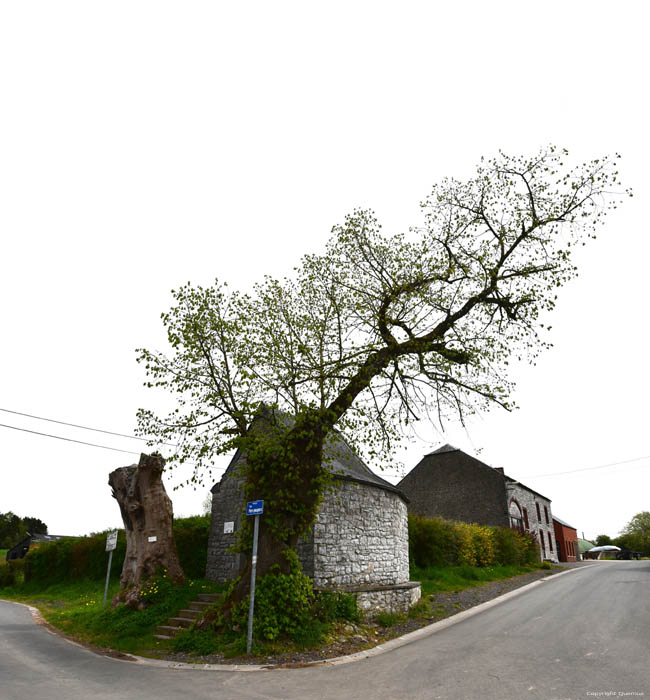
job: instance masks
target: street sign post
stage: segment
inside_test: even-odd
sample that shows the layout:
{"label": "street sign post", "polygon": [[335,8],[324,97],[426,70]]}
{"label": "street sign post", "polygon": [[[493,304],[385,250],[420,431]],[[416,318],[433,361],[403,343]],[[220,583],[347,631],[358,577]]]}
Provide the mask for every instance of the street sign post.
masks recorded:
{"label": "street sign post", "polygon": [[246,512],[247,516],[255,516],[254,526],[252,560],[251,573],[250,599],[248,625],[247,648],[247,654],[251,654],[254,607],[255,581],[256,573],[259,526],[259,517],[263,512],[264,500],[255,501],[247,502]]}
{"label": "street sign post", "polygon": [[113,551],[116,549],[118,532],[117,531],[113,531],[108,533],[106,543],[106,549],[109,553],[109,558],[108,562],[107,571],[104,594],[103,601],[103,607],[105,607],[108,587],[109,583],[110,573],[112,561]]}

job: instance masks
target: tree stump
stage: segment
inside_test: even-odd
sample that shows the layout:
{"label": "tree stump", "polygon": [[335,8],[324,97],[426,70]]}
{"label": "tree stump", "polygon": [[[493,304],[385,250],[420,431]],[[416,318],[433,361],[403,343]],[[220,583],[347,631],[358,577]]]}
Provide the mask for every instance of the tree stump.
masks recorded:
{"label": "tree stump", "polygon": [[119,505],[126,532],[126,553],[120,581],[120,592],[115,596],[112,605],[124,604],[139,609],[146,605],[139,597],[141,583],[152,577],[161,569],[165,569],[168,577],[176,584],[181,584],[186,580],[178,560],[173,534],[173,510],[171,501],[166,493],[161,477],[165,462],[158,453],[150,455],[142,454],[138,465],[119,468],[110,473],[108,482]]}

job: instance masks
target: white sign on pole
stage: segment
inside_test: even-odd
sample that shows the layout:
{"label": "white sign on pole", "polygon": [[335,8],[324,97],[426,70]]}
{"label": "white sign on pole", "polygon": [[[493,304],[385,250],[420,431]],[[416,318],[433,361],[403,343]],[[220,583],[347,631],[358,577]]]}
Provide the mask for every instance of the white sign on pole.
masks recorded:
{"label": "white sign on pole", "polygon": [[103,607],[105,607],[109,582],[111,566],[112,562],[113,552],[116,549],[118,533],[117,531],[113,531],[107,534],[106,547],[106,551],[109,552],[109,557],[108,561],[106,578],[103,601]]}
{"label": "white sign on pole", "polygon": [[224,522],[224,534],[230,534],[234,533],[234,521],[226,521],[228,522]]}
{"label": "white sign on pole", "polygon": [[112,551],[116,549],[118,532],[114,531],[107,534],[106,545],[106,551],[108,552]]}

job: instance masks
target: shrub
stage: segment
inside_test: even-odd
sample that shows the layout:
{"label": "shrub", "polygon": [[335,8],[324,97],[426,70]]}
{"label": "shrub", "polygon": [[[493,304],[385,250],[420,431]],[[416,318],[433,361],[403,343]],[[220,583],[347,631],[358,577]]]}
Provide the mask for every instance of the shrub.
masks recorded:
{"label": "shrub", "polygon": [[11,587],[19,583],[22,577],[23,567],[23,559],[16,559],[14,560],[10,560],[4,563],[0,563],[0,588]]}
{"label": "shrub", "polygon": [[475,563],[477,566],[486,567],[492,566],[496,561],[496,550],[495,543],[494,528],[478,525],[470,525],[471,531],[472,545]]}
{"label": "shrub", "polygon": [[487,567],[495,565],[511,565],[520,566],[536,563],[539,559],[538,547],[534,537],[506,527],[496,527],[448,521],[440,518],[431,518],[409,515],[409,553],[412,566],[422,569],[433,567],[458,566],[472,566]]}
{"label": "shrub", "polygon": [[[292,636],[310,619],[313,596],[311,579],[302,572],[296,552],[288,548],[284,553],[290,568],[289,574],[281,574],[277,565],[271,569],[272,572],[260,578],[255,591],[254,631],[256,635],[270,641],[274,640],[283,635]],[[246,628],[248,620],[249,598],[233,607],[232,618],[242,629]]]}
{"label": "shrub", "polygon": [[[24,560],[26,582],[37,582],[49,585],[60,582],[78,580],[100,580],[105,577],[108,558],[105,548],[107,531],[80,538],[67,538],[41,545],[29,551]],[[113,553],[111,572],[111,577],[119,577],[124,559],[126,547],[124,530],[118,534],[117,548]]]}
{"label": "shrub", "polygon": [[460,534],[454,523],[438,518],[429,518],[412,515],[408,515],[409,548],[410,560],[422,568],[433,566],[449,566],[458,564],[458,553],[460,546]]}
{"label": "shrub", "polygon": [[332,591],[317,591],[314,595],[314,602],[312,608],[312,613],[314,617],[322,622],[332,622],[336,620],[342,620],[356,623],[361,620],[361,614],[357,604],[357,599],[355,595]]}
{"label": "shrub", "polygon": [[174,519],[173,532],[180,564],[186,575],[190,578],[204,578],[206,574],[207,549],[210,525],[210,516],[194,516],[190,517]]}
{"label": "shrub", "polygon": [[[80,538],[67,538],[44,544],[30,550],[25,558],[25,581],[35,581],[48,584],[74,580],[102,580],[106,575],[108,556],[105,549],[107,531]],[[174,519],[173,530],[179,561],[188,578],[204,578],[207,556],[207,547],[210,518],[205,516]],[[124,530],[118,530],[117,549],[113,553],[111,572],[111,578],[120,576],[126,551],[126,540]]]}
{"label": "shrub", "polygon": [[494,534],[496,545],[496,553],[497,561],[503,565],[514,565],[519,566],[532,564],[539,561],[538,545],[534,537],[529,534],[524,534],[510,528],[505,527],[495,528]]}
{"label": "shrub", "polygon": [[383,627],[391,627],[398,622],[403,621],[403,616],[396,613],[392,613],[384,611],[381,611],[377,616],[376,620],[379,625]]}

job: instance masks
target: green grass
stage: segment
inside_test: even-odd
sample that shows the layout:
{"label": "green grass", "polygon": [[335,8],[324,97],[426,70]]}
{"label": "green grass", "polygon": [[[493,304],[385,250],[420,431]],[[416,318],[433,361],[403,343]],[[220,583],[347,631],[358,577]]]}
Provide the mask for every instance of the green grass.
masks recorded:
{"label": "green grass", "polygon": [[468,566],[442,567],[431,567],[424,569],[413,567],[411,574],[411,580],[421,581],[422,595],[447,592],[456,592],[464,589],[483,585],[491,581],[507,579],[522,574],[539,569],[539,565],[525,567],[513,566],[476,567]]}
{"label": "green grass", "polygon": [[8,549],[0,549],[0,561],[5,561],[6,555],[8,551]]}
{"label": "green grass", "polygon": [[130,653],[151,652],[166,645],[153,637],[155,629],[197,597],[198,592],[221,592],[224,588],[208,581],[199,580],[186,583],[183,587],[176,587],[162,582],[153,594],[151,606],[140,612],[123,606],[110,610],[110,601],[119,589],[119,582],[115,581],[109,587],[106,608],[102,607],[104,584],[96,581],[83,581],[60,583],[43,588],[30,583],[10,588],[0,589],[0,598],[30,604],[38,607],[46,621],[66,634],[99,647],[106,647]]}
{"label": "green grass", "polygon": [[[65,633],[85,642],[130,653],[149,655],[171,649],[202,655],[220,652],[229,658],[243,655],[245,651],[245,630],[239,629],[221,635],[211,630],[185,632],[172,642],[155,640],[155,628],[183,608],[201,592],[221,592],[226,588],[203,580],[189,582],[181,587],[174,587],[167,579],[161,578],[147,590],[152,605],[143,611],[134,611],[123,606],[111,611],[109,602],[119,589],[119,582],[116,578],[109,587],[107,607],[102,608],[103,582],[91,581],[61,582],[44,587],[42,583],[30,582],[0,589],[0,598],[37,606],[48,622]],[[525,567],[510,566],[480,567],[469,566],[413,568],[411,579],[421,581],[423,600],[409,613],[408,618],[427,618],[432,614],[429,596],[436,593],[453,592],[484,584],[490,581],[501,580],[539,569],[539,565]],[[322,596],[322,600],[314,608],[314,617],[310,625],[304,625],[292,639],[254,645],[253,654],[265,654],[318,647],[327,636],[335,619],[351,619],[351,610],[339,610],[342,604],[337,598]],[[382,613],[377,621],[380,626],[388,628],[406,619],[405,615]]]}

